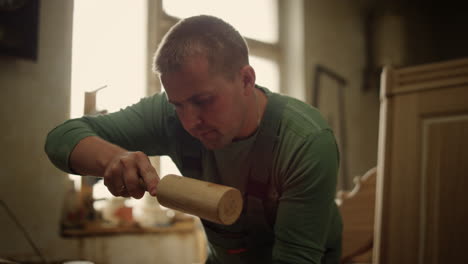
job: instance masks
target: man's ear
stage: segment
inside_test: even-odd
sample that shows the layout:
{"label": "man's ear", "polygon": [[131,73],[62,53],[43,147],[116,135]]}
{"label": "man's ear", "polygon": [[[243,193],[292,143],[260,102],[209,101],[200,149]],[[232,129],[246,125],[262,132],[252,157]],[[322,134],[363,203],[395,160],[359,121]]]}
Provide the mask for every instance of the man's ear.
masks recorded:
{"label": "man's ear", "polygon": [[250,95],[248,94],[253,93],[253,90],[255,86],[256,77],[254,69],[249,65],[244,65],[246,66],[242,67],[240,71],[241,79],[245,95]]}

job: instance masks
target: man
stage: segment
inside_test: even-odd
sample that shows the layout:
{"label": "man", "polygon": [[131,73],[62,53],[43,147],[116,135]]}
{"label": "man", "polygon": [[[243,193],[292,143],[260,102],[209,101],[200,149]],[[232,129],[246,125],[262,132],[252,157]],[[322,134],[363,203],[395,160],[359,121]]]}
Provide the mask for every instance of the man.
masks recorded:
{"label": "man", "polygon": [[[339,263],[341,241],[341,219],[334,201],[339,157],[334,137],[330,129],[317,110],[297,100],[277,94],[255,84],[255,70],[249,65],[247,44],[232,26],[217,18],[209,16],[196,16],[179,21],[166,35],[156,53],[154,67],[166,92],[154,95],[118,112],[107,115],[69,120],[49,133],[45,149],[54,164],[62,170],[83,175],[101,176],[110,192],[116,196],[141,198],[146,190],[155,197],[159,178],[148,159],[148,155],[169,155],[184,176],[222,184],[237,188],[244,194],[244,209],[239,220],[229,227],[203,221],[209,244],[210,254],[206,263]],[[139,183],[139,178],[143,179],[147,189],[143,189]]]}

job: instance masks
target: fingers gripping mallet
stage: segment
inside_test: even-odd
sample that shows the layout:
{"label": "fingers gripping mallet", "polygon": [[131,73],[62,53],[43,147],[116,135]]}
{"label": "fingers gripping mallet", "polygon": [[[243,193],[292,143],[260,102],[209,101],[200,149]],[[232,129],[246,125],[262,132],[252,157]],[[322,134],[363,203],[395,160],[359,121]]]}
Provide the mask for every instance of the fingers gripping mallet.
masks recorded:
{"label": "fingers gripping mallet", "polygon": [[242,196],[240,191],[234,188],[181,176],[170,174],[162,178],[158,184],[156,196],[160,204],[166,207],[194,215],[206,220],[225,225],[233,224],[238,218],[242,210],[243,204]]}

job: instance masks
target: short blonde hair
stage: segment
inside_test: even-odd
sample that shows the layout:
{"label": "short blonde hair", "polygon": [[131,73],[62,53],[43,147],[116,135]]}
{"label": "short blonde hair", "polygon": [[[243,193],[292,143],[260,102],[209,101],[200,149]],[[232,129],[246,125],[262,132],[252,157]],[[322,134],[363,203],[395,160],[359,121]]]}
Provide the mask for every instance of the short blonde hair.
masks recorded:
{"label": "short blonde hair", "polygon": [[241,67],[249,64],[248,55],[248,48],[245,40],[235,28],[221,19],[211,16],[201,15],[184,19],[180,21],[170,29],[161,42],[158,49],[155,54],[153,68],[154,72],[160,74],[165,74],[179,71],[187,59],[196,56],[201,56],[207,59],[210,67],[210,70],[214,72],[224,74],[228,77],[233,77]]}

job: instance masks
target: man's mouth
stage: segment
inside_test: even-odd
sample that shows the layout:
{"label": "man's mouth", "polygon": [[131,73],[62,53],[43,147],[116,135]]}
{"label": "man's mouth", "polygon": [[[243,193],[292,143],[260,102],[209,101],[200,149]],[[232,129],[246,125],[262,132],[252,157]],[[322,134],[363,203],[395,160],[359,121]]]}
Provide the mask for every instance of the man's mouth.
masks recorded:
{"label": "man's mouth", "polygon": [[217,133],[215,129],[210,129],[212,130],[209,130],[197,133],[198,137],[198,138],[203,139],[211,139],[215,137]]}

